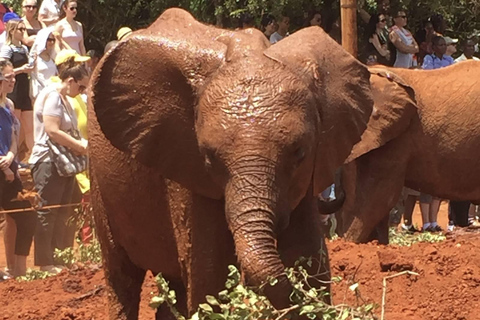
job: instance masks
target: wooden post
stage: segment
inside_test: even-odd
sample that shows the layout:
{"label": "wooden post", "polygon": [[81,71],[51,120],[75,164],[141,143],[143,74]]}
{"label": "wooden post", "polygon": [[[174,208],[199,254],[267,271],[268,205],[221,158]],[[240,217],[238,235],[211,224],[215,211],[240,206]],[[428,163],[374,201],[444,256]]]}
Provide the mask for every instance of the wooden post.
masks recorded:
{"label": "wooden post", "polygon": [[343,48],[355,57],[357,57],[358,50],[357,41],[357,0],[340,0],[341,8],[341,19],[342,29],[341,27],[342,35],[342,44]]}

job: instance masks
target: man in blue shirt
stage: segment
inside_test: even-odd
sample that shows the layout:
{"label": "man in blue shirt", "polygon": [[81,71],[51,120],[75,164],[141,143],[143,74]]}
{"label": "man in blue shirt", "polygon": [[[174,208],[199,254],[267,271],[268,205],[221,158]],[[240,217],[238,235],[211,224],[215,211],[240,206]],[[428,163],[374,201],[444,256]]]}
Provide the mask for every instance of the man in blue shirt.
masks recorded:
{"label": "man in blue shirt", "polygon": [[435,36],[432,40],[432,47],[434,54],[426,55],[423,62],[422,69],[437,69],[446,67],[454,63],[453,57],[445,55],[447,48],[446,42],[443,37],[439,36]]}

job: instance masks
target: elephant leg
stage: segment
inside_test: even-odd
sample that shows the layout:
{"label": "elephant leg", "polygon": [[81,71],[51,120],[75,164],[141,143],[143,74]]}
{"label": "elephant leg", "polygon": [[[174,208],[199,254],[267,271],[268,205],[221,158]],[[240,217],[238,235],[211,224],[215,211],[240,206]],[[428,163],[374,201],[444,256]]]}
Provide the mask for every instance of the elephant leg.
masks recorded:
{"label": "elephant leg", "polygon": [[[345,239],[359,243],[367,242],[370,235],[381,221],[389,218],[389,213],[399,199],[405,178],[407,155],[404,149],[395,144],[391,144],[370,152],[355,160],[355,164],[349,164],[350,168],[345,171],[346,179],[355,181],[349,181],[346,185],[355,185],[346,196],[346,203],[343,209],[342,215],[345,230]],[[383,228],[382,242],[388,242],[388,226]]]}
{"label": "elephant leg", "polygon": [[92,201],[95,220],[99,241],[102,248],[103,261],[106,283],[108,301],[109,317],[110,320],[138,320],[138,315],[141,291],[141,287],[145,277],[146,271],[136,266],[132,263],[124,249],[116,242],[111,232],[105,208],[98,189],[93,179],[92,184]]}
{"label": "elephant leg", "polygon": [[311,275],[318,275],[319,281],[310,284],[318,288],[325,287],[329,294],[325,296],[325,302],[331,303],[330,286],[331,277],[330,272],[329,259],[320,217],[318,214],[317,200],[312,195],[312,190],[309,190],[306,196],[291,214],[289,226],[278,236],[278,249],[283,263],[288,267],[292,266],[301,256],[314,258],[311,267],[305,266]]}
{"label": "elephant leg", "polygon": [[188,280],[187,291],[187,306],[190,316],[196,311],[200,303],[205,303],[205,295],[216,295],[225,288],[225,283],[228,273],[228,265],[236,263],[233,239],[226,222],[224,205],[223,201],[213,200],[197,195],[193,195],[192,199],[191,228],[191,241],[190,254],[187,263],[187,276]]}

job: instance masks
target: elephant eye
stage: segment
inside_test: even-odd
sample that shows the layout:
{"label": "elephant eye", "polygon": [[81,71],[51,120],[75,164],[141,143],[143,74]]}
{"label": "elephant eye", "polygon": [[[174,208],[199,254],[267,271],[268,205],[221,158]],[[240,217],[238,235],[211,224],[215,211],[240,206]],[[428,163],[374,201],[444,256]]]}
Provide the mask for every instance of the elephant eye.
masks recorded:
{"label": "elephant eye", "polygon": [[298,147],[295,151],[294,153],[295,161],[296,166],[300,165],[301,163],[305,158],[305,149],[302,147]]}
{"label": "elephant eye", "polygon": [[215,150],[209,149],[204,149],[204,163],[208,170],[209,169],[212,167],[212,162],[214,161],[215,157]]}
{"label": "elephant eye", "polygon": [[212,162],[211,158],[208,153],[206,154],[205,154],[204,158],[204,162],[206,167],[211,168],[212,164]]}

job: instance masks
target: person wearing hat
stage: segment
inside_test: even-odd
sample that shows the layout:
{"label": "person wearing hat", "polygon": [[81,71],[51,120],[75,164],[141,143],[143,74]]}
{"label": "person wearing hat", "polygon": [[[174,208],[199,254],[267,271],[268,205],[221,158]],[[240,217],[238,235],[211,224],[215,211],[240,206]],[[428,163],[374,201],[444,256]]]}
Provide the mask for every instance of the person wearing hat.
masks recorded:
{"label": "person wearing hat", "polygon": [[120,41],[128,36],[133,32],[131,28],[127,27],[123,27],[119,29],[117,33],[117,40]]}
{"label": "person wearing hat", "polygon": [[[87,121],[87,113],[86,96],[85,91],[74,97],[67,96],[68,101],[72,107],[77,117],[78,129],[82,138],[86,141],[88,140]],[[82,172],[75,176],[76,180],[73,191],[71,203],[80,203],[85,195],[87,195],[90,189],[90,184],[89,177],[87,172]],[[91,57],[87,56],[81,56],[73,50],[63,50],[58,53],[55,59],[56,65],[59,65],[73,58],[75,62],[83,63],[88,72],[87,64],[91,61]],[[64,237],[63,238],[63,247],[72,247],[74,243],[75,233],[77,230],[77,226],[76,222],[71,224],[67,225]],[[82,227],[82,240],[84,239],[83,235],[87,234],[91,236],[91,230],[88,226],[83,228]],[[58,83],[62,81],[57,77],[54,77],[49,81]],[[70,211],[69,216],[73,215],[74,208],[67,208]]]}
{"label": "person wearing hat", "polygon": [[58,74],[55,62],[53,58],[54,56],[56,38],[53,35],[53,27],[47,27],[49,28],[42,29],[38,32],[34,43],[32,47],[31,55],[36,55],[37,58],[35,68],[30,76],[31,80],[31,94],[33,99],[35,99],[42,89],[46,87],[50,78]]}
{"label": "person wearing hat", "polygon": [[[75,176],[60,176],[50,154],[47,140],[50,140],[67,148],[79,155],[86,155],[88,142],[84,139],[78,140],[69,134],[73,130],[78,130],[78,119],[70,102],[67,97],[75,97],[87,89],[89,78],[88,73],[84,65],[86,58],[80,56],[75,52],[59,52],[55,60],[58,71],[58,82],[53,82],[41,91],[35,102],[35,115],[34,119],[35,133],[35,144],[29,162],[32,167],[32,175],[40,201],[43,206],[54,205],[63,205],[72,203],[72,196],[76,183]],[[71,211],[67,206],[55,209],[41,209],[37,211],[38,224],[34,239],[35,245],[35,251],[34,255],[35,263],[43,271],[57,273],[62,270],[54,265],[53,254],[55,248],[66,249],[67,222],[71,215]]]}
{"label": "person wearing hat", "polygon": [[458,39],[453,39],[449,37],[444,37],[447,47],[445,55],[450,56],[450,57],[457,52],[456,45],[458,43]]}
{"label": "person wearing hat", "polygon": [[[20,18],[16,13],[12,12],[8,12],[4,14],[2,21],[4,26],[8,23],[9,20],[14,19],[20,19]],[[6,40],[7,33],[6,33],[5,26],[4,28],[1,34],[0,35],[0,49],[4,44]]]}

